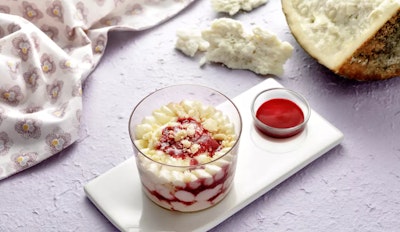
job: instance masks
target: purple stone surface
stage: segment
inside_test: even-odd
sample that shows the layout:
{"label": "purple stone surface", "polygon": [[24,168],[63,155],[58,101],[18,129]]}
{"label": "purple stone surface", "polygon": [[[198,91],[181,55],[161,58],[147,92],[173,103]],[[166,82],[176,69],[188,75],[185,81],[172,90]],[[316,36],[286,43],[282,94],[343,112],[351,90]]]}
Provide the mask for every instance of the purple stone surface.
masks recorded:
{"label": "purple stone surface", "polygon": [[276,78],[281,84],[302,94],[309,100],[311,107],[343,132],[345,137],[341,144],[288,179],[216,227],[212,231],[392,231],[397,231],[400,226],[400,117],[400,78],[377,82],[355,82],[336,76],[313,59],[299,46],[289,31],[279,1],[272,1],[249,13],[238,14],[235,18],[249,27],[256,25],[276,33],[280,39],[291,43],[295,48],[293,56],[285,65],[285,74],[281,77],[264,77],[245,70],[231,70],[216,64],[199,67],[200,57],[189,58],[174,49],[177,29],[192,27],[207,28],[213,19],[222,16],[213,11],[209,1],[197,1],[176,17],[157,27],[141,32],[112,32],[103,59],[84,84],[82,125],[80,131],[80,140],[68,149],[34,167],[0,182],[0,231],[113,231],[117,230],[86,197],[83,188],[86,183],[122,162],[133,155],[127,127],[129,116],[133,108],[144,96],[158,88],[178,83],[192,83],[201,84],[219,90],[231,98],[268,78]]}

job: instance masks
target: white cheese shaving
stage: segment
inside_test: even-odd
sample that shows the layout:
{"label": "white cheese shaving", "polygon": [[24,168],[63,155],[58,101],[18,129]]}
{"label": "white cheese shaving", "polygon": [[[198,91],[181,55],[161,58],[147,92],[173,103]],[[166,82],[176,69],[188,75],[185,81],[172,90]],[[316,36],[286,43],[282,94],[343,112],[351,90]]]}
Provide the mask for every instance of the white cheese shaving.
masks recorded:
{"label": "white cheese shaving", "polygon": [[220,12],[229,13],[229,15],[234,15],[241,10],[248,11],[250,11],[266,3],[269,0],[211,0],[211,2],[212,6],[215,11]]}

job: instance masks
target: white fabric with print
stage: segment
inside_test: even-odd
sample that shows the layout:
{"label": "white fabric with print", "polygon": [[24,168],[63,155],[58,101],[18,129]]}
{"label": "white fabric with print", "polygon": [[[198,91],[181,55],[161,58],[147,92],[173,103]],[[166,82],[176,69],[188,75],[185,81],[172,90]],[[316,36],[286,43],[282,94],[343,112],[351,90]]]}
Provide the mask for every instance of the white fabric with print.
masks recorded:
{"label": "white fabric with print", "polygon": [[0,180],[34,165],[61,151],[78,139],[78,135],[82,105],[82,83],[99,62],[107,43],[107,33],[115,29],[122,30],[142,30],[158,24],[173,16],[194,0],[94,0],[90,1],[74,0],[54,0],[50,1],[20,0],[2,0],[0,4]]}

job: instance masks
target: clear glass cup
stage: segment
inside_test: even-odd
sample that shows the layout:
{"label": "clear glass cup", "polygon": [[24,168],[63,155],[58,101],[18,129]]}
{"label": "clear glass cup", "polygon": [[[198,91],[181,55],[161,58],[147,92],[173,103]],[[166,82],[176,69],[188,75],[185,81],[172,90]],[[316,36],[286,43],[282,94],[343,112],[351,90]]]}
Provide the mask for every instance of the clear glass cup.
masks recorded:
{"label": "clear glass cup", "polygon": [[[242,131],[242,122],[240,112],[231,100],[219,92],[210,88],[198,85],[183,84],[171,86],[155,91],[140,101],[131,114],[129,124],[129,131],[132,142],[143,190],[149,199],[158,205],[169,210],[185,212],[192,212],[206,209],[220,202],[230,191],[235,173],[240,136]],[[205,159],[199,159],[207,156],[202,153],[198,153],[192,157],[185,157],[177,156],[178,152],[169,153],[168,146],[175,146],[173,150],[178,147],[173,140],[166,142],[161,139],[168,139],[166,130],[177,131],[174,127],[168,127],[173,122],[179,121],[178,117],[169,111],[170,103],[178,103],[182,102],[200,102],[205,110],[208,106],[217,111],[207,116],[222,119],[230,121],[220,128],[228,128],[217,132],[226,131],[233,134],[234,139],[227,143],[219,141],[220,145],[212,157]],[[212,133],[213,138],[221,139],[221,135],[206,129],[207,133]],[[202,121],[206,128],[212,128],[213,123]],[[196,113],[189,113],[187,118],[197,118]],[[149,134],[153,135],[148,141],[144,138]],[[197,146],[190,146],[185,152]],[[189,106],[186,111],[193,112]],[[163,111],[169,117],[163,117]],[[188,144],[196,144],[195,140]],[[207,143],[202,143],[202,146],[207,146]],[[185,159],[191,159],[188,164]],[[207,110],[202,114],[207,115]],[[178,140],[180,145],[183,140]]]}

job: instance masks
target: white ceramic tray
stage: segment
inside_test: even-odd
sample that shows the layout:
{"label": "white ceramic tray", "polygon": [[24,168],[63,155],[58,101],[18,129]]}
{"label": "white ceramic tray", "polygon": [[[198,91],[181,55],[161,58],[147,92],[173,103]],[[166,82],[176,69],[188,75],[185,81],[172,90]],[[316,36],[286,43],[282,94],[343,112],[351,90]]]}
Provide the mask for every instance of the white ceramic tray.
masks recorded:
{"label": "white ceramic tray", "polygon": [[307,128],[300,135],[287,139],[273,139],[263,136],[254,128],[250,111],[250,103],[257,93],[265,89],[282,86],[273,79],[268,79],[233,99],[241,113],[243,121],[243,130],[240,143],[237,169],[232,190],[222,202],[211,208],[203,211],[192,213],[186,213],[172,212],[159,207],[154,204],[142,193],[141,186],[134,158],[132,157],[86,184],[84,188],[87,196],[104,215],[110,221],[121,231],[206,231],[217,225],[313,161],[341,142],[344,135],[336,128],[314,111],[312,111]]}

